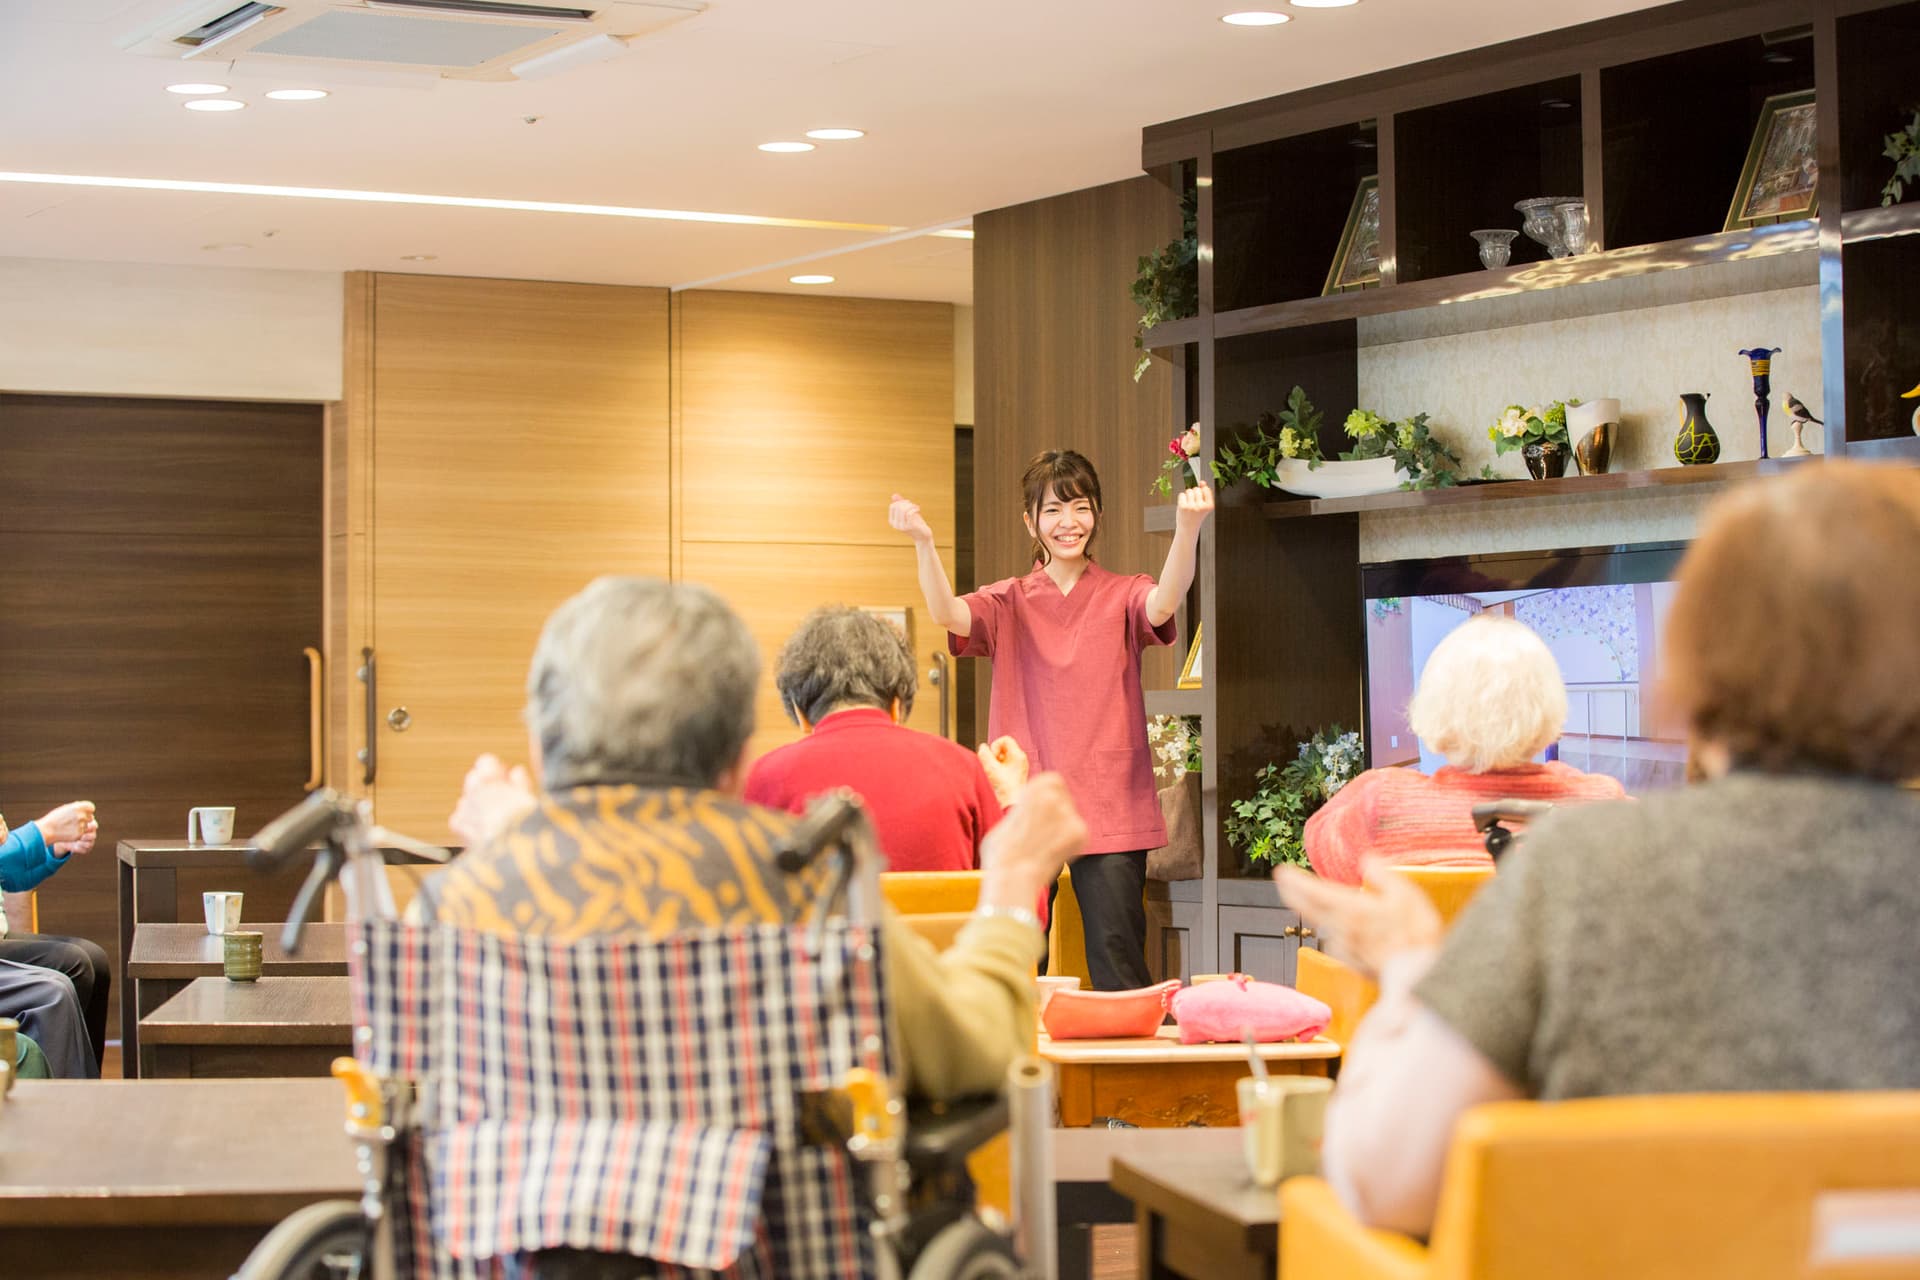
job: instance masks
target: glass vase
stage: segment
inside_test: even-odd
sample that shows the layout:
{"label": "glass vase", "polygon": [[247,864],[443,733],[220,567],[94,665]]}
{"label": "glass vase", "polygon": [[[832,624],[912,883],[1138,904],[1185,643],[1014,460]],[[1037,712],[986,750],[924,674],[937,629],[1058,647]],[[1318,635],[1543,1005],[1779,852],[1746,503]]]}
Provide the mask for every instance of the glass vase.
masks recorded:
{"label": "glass vase", "polygon": [[1479,244],[1479,259],[1485,269],[1496,269],[1509,265],[1512,245],[1519,232],[1511,229],[1482,229],[1469,232]]}

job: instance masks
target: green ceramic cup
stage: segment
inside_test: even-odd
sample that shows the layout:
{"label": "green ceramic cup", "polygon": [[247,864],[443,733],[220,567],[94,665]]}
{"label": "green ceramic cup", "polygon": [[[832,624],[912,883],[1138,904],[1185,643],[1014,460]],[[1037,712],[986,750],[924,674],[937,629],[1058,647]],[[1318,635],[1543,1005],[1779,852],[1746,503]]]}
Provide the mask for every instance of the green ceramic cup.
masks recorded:
{"label": "green ceramic cup", "polygon": [[0,1095],[11,1090],[17,1070],[19,1047],[18,1041],[19,1023],[12,1018],[0,1018],[0,1062],[4,1068],[0,1073]]}
{"label": "green ceramic cup", "polygon": [[260,978],[262,970],[263,933],[243,931],[223,933],[223,967],[227,980],[237,982],[252,982]]}

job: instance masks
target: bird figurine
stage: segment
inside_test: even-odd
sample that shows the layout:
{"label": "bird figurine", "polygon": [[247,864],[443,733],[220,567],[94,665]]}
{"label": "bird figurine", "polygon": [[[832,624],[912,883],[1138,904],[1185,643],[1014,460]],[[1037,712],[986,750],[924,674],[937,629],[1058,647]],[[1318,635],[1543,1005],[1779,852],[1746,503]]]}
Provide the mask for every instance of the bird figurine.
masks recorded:
{"label": "bird figurine", "polygon": [[[1911,424],[1916,435],[1920,435],[1920,407],[1916,407],[1911,419]],[[1902,393],[1902,398],[1912,399],[1920,397],[1920,384],[1906,393]]]}
{"label": "bird figurine", "polygon": [[1784,398],[1785,407],[1792,419],[1793,441],[1792,447],[1783,453],[1783,457],[1809,456],[1812,451],[1805,448],[1802,439],[1802,431],[1807,424],[1824,425],[1822,420],[1812,415],[1807,406],[1791,393],[1787,393]]}

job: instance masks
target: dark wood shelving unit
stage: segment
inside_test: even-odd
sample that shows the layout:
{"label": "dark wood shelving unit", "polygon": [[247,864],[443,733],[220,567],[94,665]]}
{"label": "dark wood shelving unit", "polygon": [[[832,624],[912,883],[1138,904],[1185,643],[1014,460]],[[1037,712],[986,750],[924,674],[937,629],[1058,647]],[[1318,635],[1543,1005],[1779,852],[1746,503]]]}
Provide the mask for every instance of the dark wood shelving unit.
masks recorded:
{"label": "dark wood shelving unit", "polygon": [[[1362,323],[1405,314],[1399,329],[1470,333],[1523,321],[1532,295],[1599,285],[1598,310],[1632,309],[1667,293],[1649,281],[1661,273],[1795,256],[1818,268],[1824,429],[1820,455],[1329,499],[1290,498],[1220,508],[1202,538],[1197,611],[1206,624],[1205,689],[1150,693],[1150,710],[1202,717],[1205,877],[1153,899],[1150,953],[1189,972],[1241,970],[1289,981],[1300,937],[1262,876],[1246,876],[1218,822],[1264,762],[1284,760],[1316,728],[1359,721],[1364,628],[1358,578],[1360,520],[1370,512],[1458,509],[1482,502],[1572,502],[1610,494],[1684,492],[1782,474],[1825,455],[1920,462],[1905,392],[1920,381],[1920,192],[1907,205],[1879,208],[1879,189],[1891,172],[1880,139],[1905,124],[1920,60],[1920,0],[1684,0],[1660,7],[1150,127],[1142,135],[1142,167],[1168,187],[1198,191],[1199,315],[1153,329],[1147,344],[1181,364],[1174,429],[1201,422],[1204,460],[1298,383],[1326,410],[1321,451],[1331,458],[1344,446],[1336,407],[1357,403]],[[1755,124],[1768,97],[1813,89],[1818,112],[1819,216],[1723,232]],[[1584,197],[1589,215],[1588,252],[1554,261],[1521,235],[1512,266],[1482,271],[1469,230],[1521,225],[1513,202],[1535,196]],[[1370,173],[1380,185],[1380,286],[1320,297],[1357,181]],[[1706,291],[1718,297],[1748,288],[1749,277],[1719,270]],[[1145,530],[1171,532],[1174,507],[1148,505]],[[1759,267],[1752,289],[1778,289],[1782,273]]]}

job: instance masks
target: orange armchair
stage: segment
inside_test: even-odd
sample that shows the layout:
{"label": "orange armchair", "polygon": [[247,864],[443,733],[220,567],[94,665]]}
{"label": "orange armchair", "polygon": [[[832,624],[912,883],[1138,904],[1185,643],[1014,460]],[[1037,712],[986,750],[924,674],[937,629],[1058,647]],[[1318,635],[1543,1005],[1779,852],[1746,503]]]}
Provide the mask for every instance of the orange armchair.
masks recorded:
{"label": "orange armchair", "polygon": [[1282,1186],[1281,1280],[1829,1280],[1883,1280],[1920,1275],[1920,1092],[1665,1096],[1489,1105],[1469,1112],[1455,1132],[1430,1245],[1359,1225],[1318,1178],[1294,1178]]}

